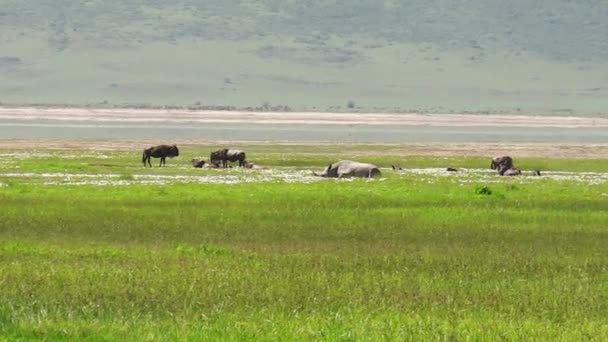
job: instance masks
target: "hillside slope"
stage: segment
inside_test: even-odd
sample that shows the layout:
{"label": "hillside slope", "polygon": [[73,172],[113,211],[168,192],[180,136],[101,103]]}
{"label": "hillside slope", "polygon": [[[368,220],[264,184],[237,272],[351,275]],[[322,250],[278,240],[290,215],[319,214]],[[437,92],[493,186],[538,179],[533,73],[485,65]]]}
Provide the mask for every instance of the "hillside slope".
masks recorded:
{"label": "hillside slope", "polygon": [[176,0],[171,4],[158,0],[86,0],[0,0],[0,101],[7,103],[88,103],[259,106],[264,103],[287,105],[294,109],[383,111],[402,110],[440,111],[508,111],[570,113],[604,113],[608,103],[608,3],[567,0],[532,2],[517,0],[508,2],[471,0],[456,3],[448,0],[420,1],[325,0],[321,1],[270,0],[210,1]]}

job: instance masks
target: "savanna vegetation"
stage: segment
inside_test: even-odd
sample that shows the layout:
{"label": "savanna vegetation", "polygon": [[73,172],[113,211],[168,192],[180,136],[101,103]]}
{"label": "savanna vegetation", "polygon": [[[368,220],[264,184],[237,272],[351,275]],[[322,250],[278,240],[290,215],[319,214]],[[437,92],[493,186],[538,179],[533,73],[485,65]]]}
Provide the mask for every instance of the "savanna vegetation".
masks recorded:
{"label": "savanna vegetation", "polygon": [[[180,149],[180,158],[168,160],[166,168],[143,169],[138,153],[40,150],[4,153],[0,171],[0,334],[6,340],[364,340],[600,340],[608,338],[608,258],[604,250],[608,242],[608,183],[536,177],[506,178],[480,173],[445,176],[383,170],[383,179],[346,181],[324,180],[312,183],[269,181],[228,184],[183,184],[178,176],[241,174],[247,170],[204,171],[188,168],[188,155],[197,153],[196,147]],[[257,161],[282,171],[313,170],[358,149],[326,150],[319,155],[304,147],[283,148],[258,146],[247,150]],[[487,158],[400,157],[397,161],[384,155],[358,158],[385,167],[395,162],[404,167],[444,167],[489,168]],[[172,184],[76,185],[67,178],[63,184],[44,185],[50,174],[119,176],[120,180],[133,181],[143,174],[176,177]],[[522,168],[543,166],[543,170],[606,171],[607,161],[544,160],[529,158],[516,163]]]}

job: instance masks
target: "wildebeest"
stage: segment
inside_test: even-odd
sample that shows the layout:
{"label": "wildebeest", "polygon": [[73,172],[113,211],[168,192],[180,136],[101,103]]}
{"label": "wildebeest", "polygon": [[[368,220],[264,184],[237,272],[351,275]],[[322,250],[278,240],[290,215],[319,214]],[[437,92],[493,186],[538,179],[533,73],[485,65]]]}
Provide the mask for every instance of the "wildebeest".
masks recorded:
{"label": "wildebeest", "polygon": [[505,156],[501,157],[497,157],[492,159],[491,164],[490,166],[492,170],[497,170],[498,174],[502,176],[507,170],[512,169],[514,168],[513,159],[509,156]]}
{"label": "wildebeest", "polygon": [[260,165],[255,164],[250,162],[245,162],[245,168],[250,169],[258,170],[265,169],[265,167]]}
{"label": "wildebeest", "polygon": [[449,167],[445,169],[447,170],[445,171],[451,172],[455,172],[459,171],[455,168]]}
{"label": "wildebeest", "polygon": [[392,165],[391,164],[392,169],[396,171],[398,171],[403,170],[403,168],[397,165],[398,166]]}
{"label": "wildebeest", "polygon": [[166,157],[170,157],[170,158],[179,156],[179,148],[175,145],[160,145],[156,146],[148,147],[143,150],[142,161],[145,167],[146,166],[146,161],[151,168],[152,166],[149,159],[153,158],[161,158],[159,166],[165,165],[165,161]]}
{"label": "wildebeest", "polygon": [[357,177],[365,177],[370,178],[382,175],[378,167],[372,164],[366,163],[356,162],[348,160],[341,160],[336,163],[330,164],[325,168],[323,172],[319,174],[315,172],[312,173],[316,176],[332,178]]}
{"label": "wildebeest", "polygon": [[205,166],[206,162],[204,160],[196,159],[192,159],[192,164],[194,168],[203,168]]}
{"label": "wildebeest", "polygon": [[221,165],[217,162],[207,162],[201,159],[192,159],[192,166],[199,169],[218,169]]}
{"label": "wildebeest", "polygon": [[240,168],[246,166],[246,156],[245,152],[241,150],[225,149],[221,149],[210,154],[210,159],[212,162],[217,161],[221,161],[224,168],[228,168],[228,161],[234,162],[238,160]]}

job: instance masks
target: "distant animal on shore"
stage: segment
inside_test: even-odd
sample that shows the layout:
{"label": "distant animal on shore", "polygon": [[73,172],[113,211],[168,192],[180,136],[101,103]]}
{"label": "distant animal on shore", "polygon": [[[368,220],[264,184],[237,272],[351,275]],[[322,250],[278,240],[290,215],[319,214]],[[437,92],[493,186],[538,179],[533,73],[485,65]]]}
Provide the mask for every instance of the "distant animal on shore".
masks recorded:
{"label": "distant animal on shore", "polygon": [[239,161],[239,167],[244,167],[246,164],[246,156],[245,152],[241,150],[226,149],[222,149],[214,152],[211,152],[210,157],[211,162],[221,161],[224,168],[228,168],[228,161],[233,162]]}
{"label": "distant animal on shore", "polygon": [[220,163],[216,162],[217,163],[208,162],[204,160],[200,159],[192,159],[192,164],[194,168],[203,168],[212,169],[219,168],[221,167]]}
{"label": "distant animal on shore", "polygon": [[258,170],[262,169],[266,169],[266,167],[249,162],[246,162],[245,164],[245,168],[250,169]]}
{"label": "distant animal on shore", "polygon": [[205,161],[203,160],[196,159],[192,159],[192,164],[194,168],[203,168],[204,164],[205,166]]}
{"label": "distant animal on shore", "polygon": [[455,168],[449,167],[445,169],[447,170],[445,171],[451,172],[455,172],[459,171]]}
{"label": "distant animal on shore", "polygon": [[161,158],[159,166],[160,167],[166,164],[166,157],[170,157],[170,158],[179,156],[179,148],[175,145],[160,145],[156,146],[148,147],[143,150],[142,159],[144,166],[146,166],[146,162],[151,168],[150,158]]}
{"label": "distant animal on shore", "polygon": [[347,160],[342,160],[335,163],[329,165],[325,168],[323,172],[319,174],[315,172],[312,173],[316,176],[331,178],[360,177],[372,178],[381,175],[379,168],[375,165],[367,163],[364,163]]}
{"label": "distant animal on shore", "polygon": [[392,169],[396,171],[398,171],[403,170],[403,168],[397,165],[398,166],[392,165],[391,164]]}
{"label": "distant animal on shore", "polygon": [[505,156],[501,157],[496,157],[492,159],[491,164],[490,166],[492,170],[497,170],[498,174],[502,176],[503,176],[506,171],[514,168],[513,159],[509,156]]}

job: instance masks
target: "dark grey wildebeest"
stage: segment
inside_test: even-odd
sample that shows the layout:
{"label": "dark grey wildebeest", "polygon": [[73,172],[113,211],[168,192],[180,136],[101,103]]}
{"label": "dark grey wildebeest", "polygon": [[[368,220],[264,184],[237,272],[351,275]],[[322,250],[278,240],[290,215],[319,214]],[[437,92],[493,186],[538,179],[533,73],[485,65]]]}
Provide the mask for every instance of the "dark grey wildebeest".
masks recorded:
{"label": "dark grey wildebeest", "polygon": [[170,157],[170,158],[179,156],[179,148],[175,145],[159,145],[157,146],[148,147],[143,150],[142,161],[145,167],[146,165],[146,161],[151,168],[152,166],[149,159],[154,158],[161,158],[159,166],[162,166],[166,164],[166,157]]}
{"label": "dark grey wildebeest", "polygon": [[229,149],[222,149],[214,152],[211,152],[210,157],[211,162],[217,161],[221,161],[224,168],[228,168],[228,161],[233,162],[238,161],[240,167],[246,167],[246,156],[245,152],[241,150]]}
{"label": "dark grey wildebeest", "polygon": [[497,157],[492,159],[491,164],[490,166],[492,170],[497,170],[498,174],[502,176],[504,175],[507,170],[514,169],[513,159],[509,156],[504,156],[502,157]]}
{"label": "dark grey wildebeest", "polygon": [[221,167],[219,163],[220,162],[208,162],[204,160],[198,159],[192,159],[192,164],[194,168],[199,168],[212,169],[219,168]]}
{"label": "dark grey wildebeest", "polygon": [[341,160],[336,163],[330,164],[325,168],[323,172],[319,174],[315,172],[312,173],[316,176],[331,178],[360,177],[365,177],[370,178],[382,175],[378,167],[372,164],[366,163],[356,162],[348,160]]}

